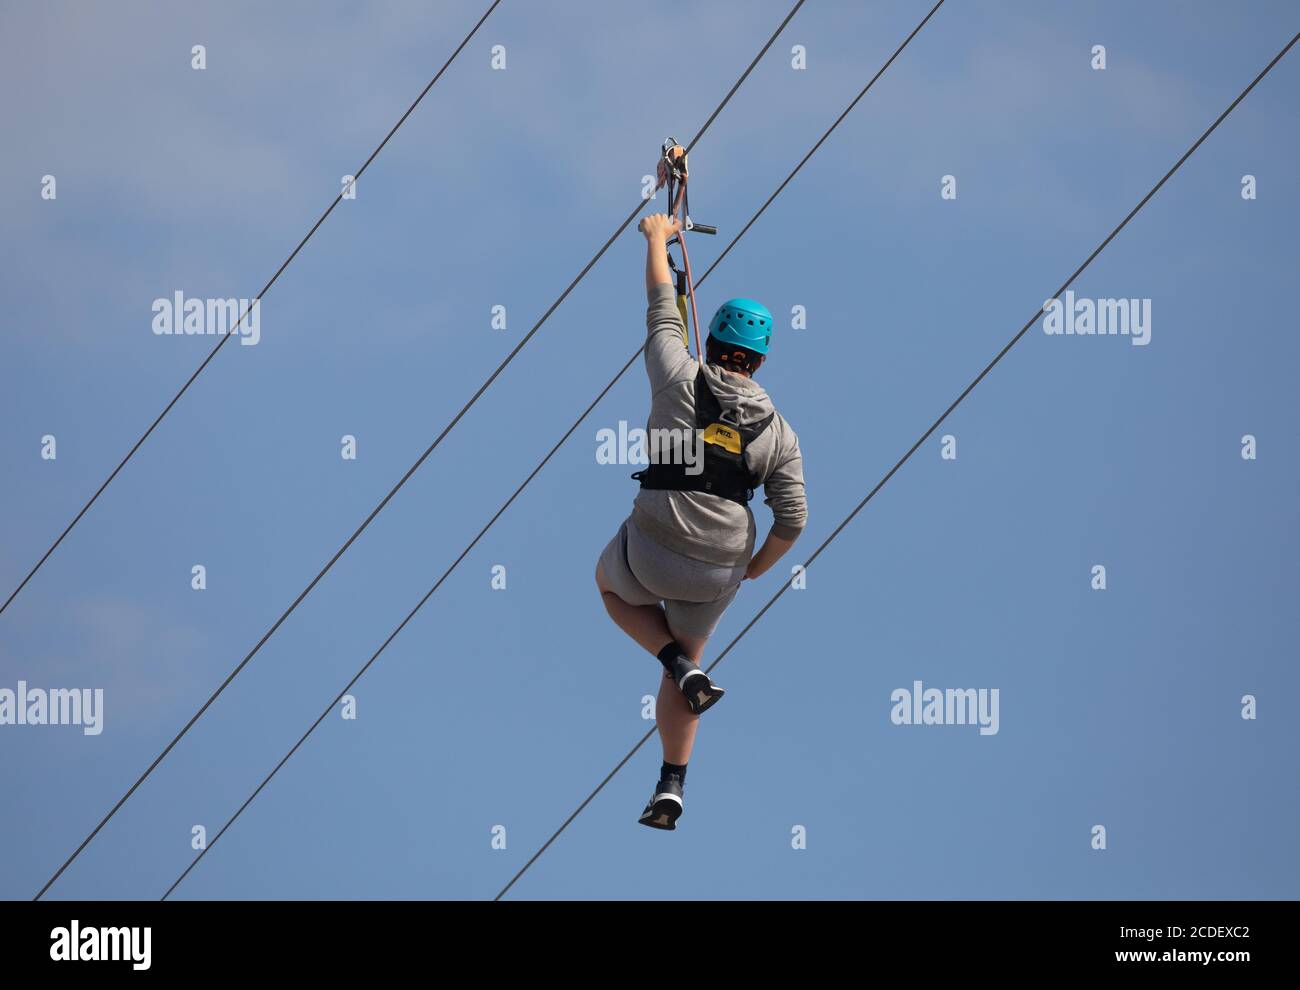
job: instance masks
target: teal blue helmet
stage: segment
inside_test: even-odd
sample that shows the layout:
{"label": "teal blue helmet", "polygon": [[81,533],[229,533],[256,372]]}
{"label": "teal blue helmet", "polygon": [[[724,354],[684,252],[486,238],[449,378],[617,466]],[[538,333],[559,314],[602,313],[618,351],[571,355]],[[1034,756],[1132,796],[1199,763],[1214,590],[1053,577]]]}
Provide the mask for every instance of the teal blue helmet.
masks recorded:
{"label": "teal blue helmet", "polygon": [[723,303],[715,313],[709,325],[709,336],[723,343],[742,347],[761,355],[767,355],[773,328],[773,317],[768,309],[754,300],[743,298],[734,298]]}

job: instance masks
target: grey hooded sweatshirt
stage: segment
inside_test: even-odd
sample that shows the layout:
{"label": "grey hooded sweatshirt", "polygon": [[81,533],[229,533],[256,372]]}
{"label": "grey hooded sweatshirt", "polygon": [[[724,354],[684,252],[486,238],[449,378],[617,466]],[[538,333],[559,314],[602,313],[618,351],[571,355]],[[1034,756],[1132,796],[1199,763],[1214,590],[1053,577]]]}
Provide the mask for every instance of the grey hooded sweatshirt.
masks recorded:
{"label": "grey hooded sweatshirt", "polygon": [[[749,507],[707,493],[642,489],[635,498],[631,520],[648,537],[663,546],[694,559],[727,567],[747,562],[753,556],[757,528]],[[651,391],[651,405],[646,432],[664,429],[695,430],[695,381],[701,364],[687,350],[687,331],[677,307],[674,286],[664,283],[654,286],[649,295],[645,360]],[[773,534],[793,541],[806,525],[807,512],[801,453],[796,433],[778,412],[765,431],[744,449],[744,462],[762,481],[764,500],[774,514]],[[745,425],[759,421],[775,411],[769,396],[753,379],[705,363],[703,372],[727,419]]]}

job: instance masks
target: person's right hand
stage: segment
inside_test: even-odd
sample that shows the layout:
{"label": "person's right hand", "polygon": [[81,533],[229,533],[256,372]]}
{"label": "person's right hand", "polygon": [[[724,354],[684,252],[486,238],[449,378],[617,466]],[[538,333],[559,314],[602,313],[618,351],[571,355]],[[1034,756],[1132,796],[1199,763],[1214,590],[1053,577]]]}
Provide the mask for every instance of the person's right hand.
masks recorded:
{"label": "person's right hand", "polygon": [[643,233],[649,243],[665,243],[673,236],[680,232],[680,224],[677,219],[666,214],[651,214],[642,218],[638,225],[638,230]]}

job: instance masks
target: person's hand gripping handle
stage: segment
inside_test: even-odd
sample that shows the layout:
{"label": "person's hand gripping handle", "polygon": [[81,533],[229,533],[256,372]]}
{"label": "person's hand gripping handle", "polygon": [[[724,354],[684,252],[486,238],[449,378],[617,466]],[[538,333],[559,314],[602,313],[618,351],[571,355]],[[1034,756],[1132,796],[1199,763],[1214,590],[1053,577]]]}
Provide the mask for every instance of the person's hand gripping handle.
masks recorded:
{"label": "person's hand gripping handle", "polygon": [[645,236],[647,243],[646,276],[646,288],[648,294],[652,293],[655,286],[659,284],[673,284],[673,279],[669,270],[667,252],[667,242],[681,231],[680,224],[676,219],[665,214],[651,214],[641,219],[637,229]]}

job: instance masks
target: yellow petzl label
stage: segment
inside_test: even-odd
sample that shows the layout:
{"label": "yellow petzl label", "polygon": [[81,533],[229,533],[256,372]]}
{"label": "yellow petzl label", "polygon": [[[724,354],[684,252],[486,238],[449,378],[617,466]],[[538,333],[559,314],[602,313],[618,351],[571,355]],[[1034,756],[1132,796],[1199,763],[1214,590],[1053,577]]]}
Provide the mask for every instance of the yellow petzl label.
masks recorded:
{"label": "yellow petzl label", "polygon": [[739,432],[725,424],[715,423],[705,428],[702,438],[704,442],[714,444],[738,455],[742,452],[742,442]]}

